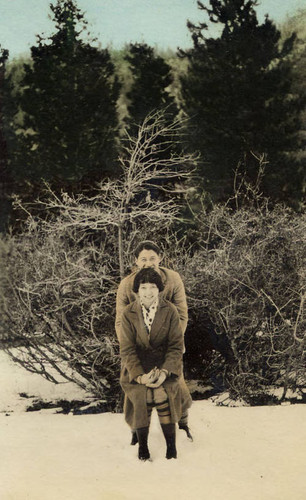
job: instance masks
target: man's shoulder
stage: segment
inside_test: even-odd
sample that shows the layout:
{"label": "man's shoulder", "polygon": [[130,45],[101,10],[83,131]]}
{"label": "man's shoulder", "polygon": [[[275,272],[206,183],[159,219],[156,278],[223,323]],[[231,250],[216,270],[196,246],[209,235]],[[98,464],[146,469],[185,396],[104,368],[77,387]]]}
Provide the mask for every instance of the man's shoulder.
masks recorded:
{"label": "man's shoulder", "polygon": [[163,297],[160,303],[160,306],[169,310],[176,315],[178,314],[176,306],[170,301],[164,298]]}
{"label": "man's shoulder", "polygon": [[176,306],[169,300],[164,298],[162,298],[161,303],[162,306],[172,310],[177,310]]}
{"label": "man's shoulder", "polygon": [[[164,283],[175,284],[179,282],[181,282],[181,278],[178,272],[164,267],[160,267],[159,269],[161,273],[162,277]],[[122,279],[119,286],[124,289],[132,286],[135,277],[137,273],[137,270],[133,270],[133,271]]]}
{"label": "man's shoulder", "polygon": [[134,278],[136,274],[136,271],[132,271],[131,273],[126,276],[121,280],[120,285],[124,285],[123,286],[128,284],[132,281],[133,281]]}
{"label": "man's shoulder", "polygon": [[181,278],[178,272],[171,269],[166,268],[162,267],[160,267],[161,272],[164,273],[165,277],[170,281],[176,281],[181,280]]}

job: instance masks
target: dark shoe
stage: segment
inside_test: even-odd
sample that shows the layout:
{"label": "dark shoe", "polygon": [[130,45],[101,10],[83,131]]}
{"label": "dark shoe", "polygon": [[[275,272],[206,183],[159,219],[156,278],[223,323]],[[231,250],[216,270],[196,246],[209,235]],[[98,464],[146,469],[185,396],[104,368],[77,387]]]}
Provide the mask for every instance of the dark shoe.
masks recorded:
{"label": "dark shoe", "polygon": [[187,438],[191,441],[193,441],[193,438],[190,432],[188,425],[184,424],[179,424],[179,429],[185,430],[186,434],[187,434]]}
{"label": "dark shoe", "polygon": [[150,454],[148,448],[147,450],[143,450],[139,449],[138,454],[138,456],[139,460],[144,461],[151,461],[151,459]]}
{"label": "dark shoe", "polygon": [[161,425],[165,438],[167,447],[166,454],[166,458],[168,459],[177,458],[176,442],[175,429],[175,424],[163,424]]}
{"label": "dark shoe", "polygon": [[150,460],[150,455],[148,447],[148,435],[149,427],[144,427],[136,430],[139,445],[138,452],[138,458],[143,461]]}
{"label": "dark shoe", "polygon": [[138,443],[138,439],[136,431],[132,431],[132,437],[131,442],[130,444],[134,446],[135,445]]}

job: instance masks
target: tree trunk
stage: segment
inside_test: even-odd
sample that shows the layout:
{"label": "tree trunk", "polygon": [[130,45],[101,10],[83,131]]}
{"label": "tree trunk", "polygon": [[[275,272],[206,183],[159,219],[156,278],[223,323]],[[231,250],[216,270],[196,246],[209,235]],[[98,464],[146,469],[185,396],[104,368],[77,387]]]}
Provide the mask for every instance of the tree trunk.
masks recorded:
{"label": "tree trunk", "polygon": [[118,244],[119,262],[120,276],[121,280],[123,279],[124,275],[124,268],[123,249],[123,239],[122,235],[123,231],[122,229],[122,225],[120,224],[118,227]]}

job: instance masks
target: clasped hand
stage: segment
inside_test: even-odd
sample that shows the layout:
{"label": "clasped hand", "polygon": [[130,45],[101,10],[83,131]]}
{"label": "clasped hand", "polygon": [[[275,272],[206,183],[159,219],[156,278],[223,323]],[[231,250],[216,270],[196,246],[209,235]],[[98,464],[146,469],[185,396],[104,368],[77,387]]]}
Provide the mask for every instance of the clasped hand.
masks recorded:
{"label": "clasped hand", "polygon": [[161,385],[162,385],[166,378],[167,377],[166,372],[155,367],[149,373],[145,374],[140,377],[140,383],[147,386],[148,387],[153,388],[157,388]]}

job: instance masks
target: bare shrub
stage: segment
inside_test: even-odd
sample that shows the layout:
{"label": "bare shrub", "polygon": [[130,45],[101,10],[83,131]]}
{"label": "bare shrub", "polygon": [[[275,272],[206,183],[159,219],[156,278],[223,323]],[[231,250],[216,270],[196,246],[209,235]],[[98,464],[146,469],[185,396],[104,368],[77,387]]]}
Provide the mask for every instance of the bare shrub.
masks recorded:
{"label": "bare shrub", "polygon": [[80,239],[76,231],[61,230],[58,221],[54,221],[54,231],[46,234],[40,224],[33,224],[20,236],[12,238],[4,245],[7,253],[5,283],[2,289],[2,306],[5,312],[2,328],[8,333],[16,349],[7,348],[14,360],[18,361],[29,370],[38,373],[53,381],[58,381],[57,374],[74,381],[80,386],[97,394],[112,406],[117,398],[118,388],[115,383],[118,370],[118,349],[112,334],[112,309],[116,284],[116,276],[111,264],[111,248],[101,242],[91,242],[90,237]]}
{"label": "bare shrub", "polygon": [[[95,393],[111,410],[119,407],[120,395],[118,382],[119,364],[118,347],[114,331],[115,295],[119,281],[131,263],[130,251],[140,239],[156,239],[167,254],[163,265],[178,270],[185,281],[190,319],[186,335],[185,364],[189,378],[214,379],[214,383],[226,385],[234,398],[242,398],[252,404],[262,403],[270,387],[276,385],[283,388],[283,399],[289,389],[305,385],[305,243],[306,227],[305,216],[280,206],[272,208],[261,198],[259,186],[247,185],[238,174],[235,178],[238,195],[226,205],[200,209],[199,199],[193,215],[192,231],[172,232],[173,224],[180,221],[180,211],[186,200],[191,169],[195,161],[193,156],[173,153],[172,142],[179,124],[174,122],[167,130],[162,114],[155,114],[147,119],[139,129],[138,136],[129,139],[121,159],[122,175],[118,181],[103,181],[90,196],[57,195],[48,187],[33,216],[29,213],[23,232],[0,240],[0,332],[16,349],[6,348],[12,357],[28,369],[56,382],[58,374]],[[17,202],[19,208],[26,211],[27,207]],[[158,140],[158,129],[162,134],[162,140]]]}
{"label": "bare shrub", "polygon": [[[180,189],[184,191],[183,182],[189,178],[196,157],[188,154],[174,154],[171,145],[179,130],[180,122],[166,123],[163,113],[159,112],[149,116],[139,128],[137,138],[128,137],[123,156],[119,159],[122,169],[122,176],[116,181],[106,180],[100,183],[90,197],[83,194],[71,196],[64,192],[60,197],[47,186],[43,198],[36,202],[35,217],[29,213],[23,232],[2,240],[0,249],[3,267],[0,288],[0,310],[4,313],[0,329],[3,335],[9,335],[9,340],[18,350],[7,348],[10,355],[28,369],[56,382],[57,373],[91,391],[106,401],[110,409],[116,408],[120,399],[120,392],[118,383],[119,363],[118,347],[114,332],[115,296],[120,277],[124,275],[130,259],[129,252],[135,241],[154,235],[168,232],[171,225],[179,216],[180,202],[173,192],[173,183],[179,179]],[[166,196],[153,198],[150,194],[152,189],[171,192],[171,197]],[[15,200],[19,210],[29,210],[20,201]],[[38,214],[37,206],[41,211],[41,218]]]}
{"label": "bare shrub", "polygon": [[199,217],[199,226],[197,248],[185,263],[185,281],[190,303],[191,322],[195,318],[190,336],[196,342],[197,336],[205,336],[205,326],[213,329],[214,336],[223,340],[225,354],[228,360],[225,376],[233,397],[241,397],[253,404],[261,401],[269,386],[274,384],[284,386],[283,399],[288,388],[295,388],[300,384],[305,384],[305,324],[304,311],[305,289],[305,250],[306,224],[305,217],[282,207],[268,208],[264,203],[257,207],[239,208],[235,211],[226,206],[217,206],[209,213],[202,213]]}

